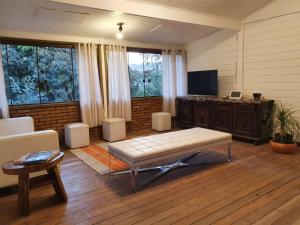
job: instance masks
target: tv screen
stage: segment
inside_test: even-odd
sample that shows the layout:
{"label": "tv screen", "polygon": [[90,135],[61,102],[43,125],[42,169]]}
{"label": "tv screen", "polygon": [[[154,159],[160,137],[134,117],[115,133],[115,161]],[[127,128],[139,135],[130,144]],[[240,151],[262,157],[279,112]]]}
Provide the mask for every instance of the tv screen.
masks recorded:
{"label": "tv screen", "polygon": [[216,70],[210,70],[208,71],[198,71],[188,72],[188,94],[191,95],[217,95],[218,93],[218,71]]}

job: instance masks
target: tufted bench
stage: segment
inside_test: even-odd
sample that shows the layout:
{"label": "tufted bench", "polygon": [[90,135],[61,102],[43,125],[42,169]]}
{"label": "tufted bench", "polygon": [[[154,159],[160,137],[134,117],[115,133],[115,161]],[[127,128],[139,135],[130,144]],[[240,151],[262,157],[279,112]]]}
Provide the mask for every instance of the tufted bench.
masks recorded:
{"label": "tufted bench", "polygon": [[[108,149],[109,153],[127,163],[131,167],[130,171],[125,171],[113,173],[111,175],[123,174],[130,172],[131,176],[131,185],[134,192],[136,188],[135,181],[138,171],[153,170],[157,169],[161,170],[161,173],[148,181],[143,183],[143,186],[151,182],[159,176],[169,171],[169,170],[188,165],[186,162],[201,151],[201,149],[206,149],[214,146],[228,144],[228,161],[231,161],[231,152],[230,145],[232,141],[232,136],[231,134],[218,131],[201,128],[193,128],[184,130],[148,136],[121,141],[109,144]],[[187,157],[184,159],[168,165],[141,169],[143,167],[152,164],[162,163],[180,157]]]}

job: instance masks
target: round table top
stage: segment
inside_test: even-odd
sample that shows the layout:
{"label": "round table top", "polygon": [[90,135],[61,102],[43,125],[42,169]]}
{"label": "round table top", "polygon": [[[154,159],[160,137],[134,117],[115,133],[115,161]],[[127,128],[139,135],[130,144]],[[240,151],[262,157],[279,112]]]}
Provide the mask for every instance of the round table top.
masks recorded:
{"label": "round table top", "polygon": [[12,175],[18,175],[25,172],[31,173],[32,172],[37,172],[42,170],[46,170],[52,168],[58,164],[60,162],[61,162],[64,156],[64,152],[60,152],[59,155],[58,155],[48,162],[45,163],[31,164],[24,165],[20,164],[15,164],[15,162],[13,161],[9,161],[2,164],[2,169],[5,174]]}

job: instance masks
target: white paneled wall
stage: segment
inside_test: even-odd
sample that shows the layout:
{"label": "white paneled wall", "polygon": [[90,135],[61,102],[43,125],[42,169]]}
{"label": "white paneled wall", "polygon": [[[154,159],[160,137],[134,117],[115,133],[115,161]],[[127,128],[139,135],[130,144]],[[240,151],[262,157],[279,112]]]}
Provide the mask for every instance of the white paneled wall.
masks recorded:
{"label": "white paneled wall", "polygon": [[294,105],[296,110],[299,110],[298,115],[300,119],[300,13],[294,13],[292,14],[244,24],[244,63],[243,84],[244,92],[250,94],[255,90],[261,90],[265,97],[282,101],[288,104]]}
{"label": "white paneled wall", "polygon": [[211,35],[206,38],[202,39],[187,46],[188,60],[188,71],[208,70],[212,70],[217,69],[219,73],[219,96],[228,95],[230,90],[236,88],[237,78],[237,52],[238,46],[237,33],[230,31],[219,31]]}
{"label": "white paneled wall", "polygon": [[188,56],[188,71],[196,70],[219,69],[219,79],[220,95],[228,95],[230,89],[242,89],[244,95],[251,96],[254,91],[261,91],[266,98],[278,100],[293,106],[297,112],[297,116],[300,121],[300,1],[293,0],[293,7],[288,7],[285,0],[274,0],[273,3],[258,11],[244,21],[242,31],[238,33],[227,31],[219,31],[203,39],[192,43],[187,46]]}

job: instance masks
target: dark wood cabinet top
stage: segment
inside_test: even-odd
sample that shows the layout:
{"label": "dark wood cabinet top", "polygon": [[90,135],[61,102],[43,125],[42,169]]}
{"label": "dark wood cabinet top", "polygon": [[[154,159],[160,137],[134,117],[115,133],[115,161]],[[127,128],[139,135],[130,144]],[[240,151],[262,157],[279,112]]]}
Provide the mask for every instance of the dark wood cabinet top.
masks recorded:
{"label": "dark wood cabinet top", "polygon": [[209,101],[213,102],[226,103],[232,103],[249,104],[257,104],[274,102],[274,100],[263,99],[259,100],[250,99],[244,100],[246,99],[241,100],[231,99],[218,97],[214,97],[196,96],[181,96],[183,97],[178,97],[175,99],[180,100],[187,101],[204,102]]}

